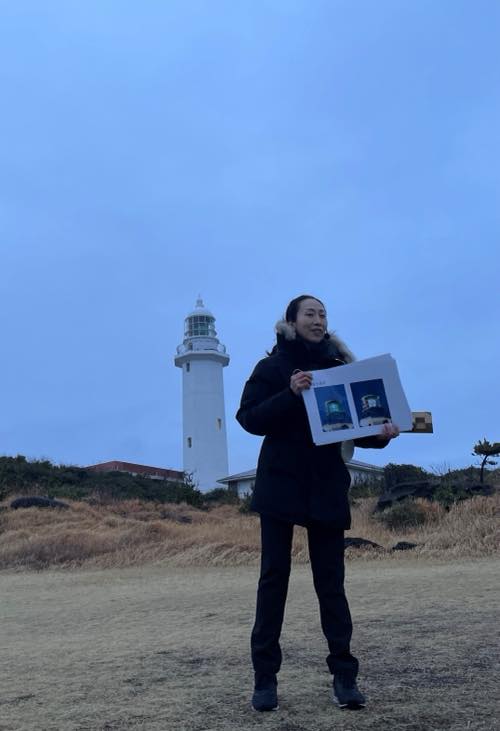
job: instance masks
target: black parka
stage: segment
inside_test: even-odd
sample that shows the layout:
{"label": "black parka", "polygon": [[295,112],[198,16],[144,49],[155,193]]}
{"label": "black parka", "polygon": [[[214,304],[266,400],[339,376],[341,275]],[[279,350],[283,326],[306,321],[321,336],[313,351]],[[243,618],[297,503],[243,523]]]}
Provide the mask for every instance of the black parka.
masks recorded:
{"label": "black parka", "polygon": [[[343,461],[340,443],[318,446],[313,443],[303,398],[294,394],[289,387],[291,375],[297,369],[308,371],[342,365],[353,360],[352,354],[336,336],[331,336],[318,347],[312,346],[285,327],[278,331],[277,345],[272,354],[259,362],[245,385],[236,418],[247,432],[265,437],[260,451],[251,510],[305,526],[311,520],[329,522],[337,529],[348,529],[351,523],[348,497],[350,475]],[[354,441],[356,446],[381,448],[389,441],[368,437]]]}

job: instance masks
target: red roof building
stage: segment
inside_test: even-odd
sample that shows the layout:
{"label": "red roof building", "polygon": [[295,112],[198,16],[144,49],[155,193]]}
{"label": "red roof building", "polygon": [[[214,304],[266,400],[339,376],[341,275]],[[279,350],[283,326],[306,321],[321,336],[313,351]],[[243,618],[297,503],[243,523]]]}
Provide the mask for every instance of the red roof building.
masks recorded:
{"label": "red roof building", "polygon": [[115,460],[88,466],[84,469],[91,471],[102,472],[115,471],[124,472],[135,476],[139,475],[150,479],[174,481],[177,482],[184,480],[184,472],[182,471],[143,465]]}

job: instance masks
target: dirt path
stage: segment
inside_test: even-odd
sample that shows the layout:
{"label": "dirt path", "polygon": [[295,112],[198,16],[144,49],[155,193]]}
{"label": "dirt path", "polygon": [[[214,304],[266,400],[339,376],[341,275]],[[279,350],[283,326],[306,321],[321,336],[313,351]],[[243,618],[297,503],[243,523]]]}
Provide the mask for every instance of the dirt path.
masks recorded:
{"label": "dirt path", "polygon": [[495,614],[499,596],[497,562],[490,560],[448,564],[427,564],[407,559],[397,564],[379,561],[349,564],[347,586],[355,624],[354,650],[363,664],[360,684],[371,702],[364,712],[337,711],[330,700],[330,679],[325,664],[326,644],[321,634],[316,600],[308,566],[296,566],[293,570],[282,644],[284,659],[280,680],[280,711],[258,715],[249,708],[252,678],[248,654],[249,634],[253,618],[257,568],[176,569],[158,566],[118,570],[1,574],[0,663],[0,729],[48,731],[135,729],[171,731],[244,731],[261,728],[271,731],[383,730],[430,731],[437,729],[488,731],[500,728],[493,709],[498,703],[498,676],[494,678],[494,663],[498,656],[498,625]]}

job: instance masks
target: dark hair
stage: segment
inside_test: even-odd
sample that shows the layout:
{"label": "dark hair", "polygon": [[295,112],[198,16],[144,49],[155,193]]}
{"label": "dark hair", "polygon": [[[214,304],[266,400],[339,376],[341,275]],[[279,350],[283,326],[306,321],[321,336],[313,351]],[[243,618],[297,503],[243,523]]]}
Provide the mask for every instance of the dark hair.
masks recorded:
{"label": "dark hair", "polygon": [[[325,306],[321,300],[313,295],[303,294],[291,300],[286,309],[285,314],[285,318],[286,322],[296,322],[297,317],[300,304],[303,300],[309,299],[313,299],[321,303],[326,310]],[[268,356],[273,355],[278,352],[278,346],[275,344],[271,350],[266,352]],[[330,334],[326,333],[324,338],[328,339]]]}
{"label": "dark hair", "polygon": [[299,308],[301,302],[307,299],[313,299],[319,302],[324,306],[323,302],[316,297],[308,294],[303,294],[291,300],[286,309],[285,316],[285,320],[288,322],[296,322],[297,317]]}

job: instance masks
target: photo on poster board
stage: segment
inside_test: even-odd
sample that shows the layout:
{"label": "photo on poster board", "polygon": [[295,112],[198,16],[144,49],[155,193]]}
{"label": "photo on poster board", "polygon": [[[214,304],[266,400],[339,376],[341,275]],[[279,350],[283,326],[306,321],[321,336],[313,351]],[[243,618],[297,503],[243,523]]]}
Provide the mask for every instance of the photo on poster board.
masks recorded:
{"label": "photo on poster board", "polygon": [[346,390],[343,384],[321,387],[315,389],[315,395],[318,407],[323,432],[326,432],[341,429],[353,429],[354,425],[347,399]]}
{"label": "photo on poster board", "polygon": [[356,408],[356,411],[360,427],[374,426],[379,424],[392,423],[392,419],[382,378],[370,380],[354,382],[350,384],[351,391]]}

